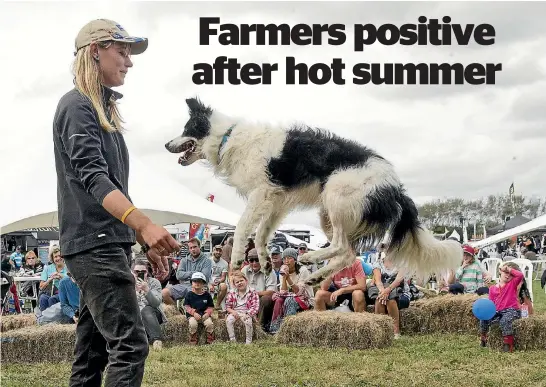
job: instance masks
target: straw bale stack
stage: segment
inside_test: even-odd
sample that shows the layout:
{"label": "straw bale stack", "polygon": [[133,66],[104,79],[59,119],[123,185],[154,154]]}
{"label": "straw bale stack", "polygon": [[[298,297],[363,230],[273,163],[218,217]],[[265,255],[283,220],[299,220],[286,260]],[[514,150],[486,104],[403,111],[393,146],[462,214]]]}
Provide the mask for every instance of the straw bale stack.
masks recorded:
{"label": "straw bale stack", "polygon": [[278,343],[303,346],[356,349],[383,348],[391,346],[394,335],[392,319],[385,315],[379,315],[367,313],[350,313],[331,311],[307,311],[285,318],[275,339]]}

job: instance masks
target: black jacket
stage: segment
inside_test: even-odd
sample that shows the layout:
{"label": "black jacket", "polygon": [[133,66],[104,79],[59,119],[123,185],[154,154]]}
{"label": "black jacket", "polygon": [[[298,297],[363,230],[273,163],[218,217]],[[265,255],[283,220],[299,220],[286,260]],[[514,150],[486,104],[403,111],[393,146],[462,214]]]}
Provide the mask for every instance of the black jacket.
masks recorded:
{"label": "black jacket", "polygon": [[[100,126],[98,116],[90,100],[73,88],[60,99],[54,118],[53,131],[54,151],[57,175],[57,193],[60,236],[60,247],[63,255],[76,254],[95,247],[110,243],[135,244],[135,231],[106,211],[102,205],[104,197],[117,188],[130,200],[128,190],[129,168],[129,156],[125,141],[120,132],[107,132]],[[103,102],[106,104],[110,97],[121,98],[121,94],[103,87]]]}

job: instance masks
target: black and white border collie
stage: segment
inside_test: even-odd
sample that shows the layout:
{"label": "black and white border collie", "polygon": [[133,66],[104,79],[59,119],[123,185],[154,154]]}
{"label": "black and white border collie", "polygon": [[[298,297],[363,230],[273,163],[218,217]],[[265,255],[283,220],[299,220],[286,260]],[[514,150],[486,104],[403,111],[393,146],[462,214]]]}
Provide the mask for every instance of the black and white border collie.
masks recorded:
{"label": "black and white border collie", "polygon": [[165,146],[170,153],[182,153],[178,163],[185,167],[205,158],[211,165],[215,175],[237,190],[247,201],[247,206],[236,227],[231,259],[232,269],[238,269],[244,260],[244,247],[247,236],[256,231],[255,242],[262,267],[266,267],[267,251],[266,242],[289,212],[295,209],[318,208],[322,228],[331,243],[328,247],[307,253],[300,258],[302,263],[311,263],[329,260],[329,264],[312,274],[307,283],[312,286],[354,262],[356,252],[387,240],[387,254],[395,265],[421,278],[433,272],[459,267],[463,253],[460,244],[455,241],[439,241],[420,225],[415,204],[407,195],[391,164],[372,150],[357,143],[339,137],[324,130],[300,126],[281,128],[234,119],[212,109],[195,98],[186,100],[190,116],[181,135],[168,142]]}

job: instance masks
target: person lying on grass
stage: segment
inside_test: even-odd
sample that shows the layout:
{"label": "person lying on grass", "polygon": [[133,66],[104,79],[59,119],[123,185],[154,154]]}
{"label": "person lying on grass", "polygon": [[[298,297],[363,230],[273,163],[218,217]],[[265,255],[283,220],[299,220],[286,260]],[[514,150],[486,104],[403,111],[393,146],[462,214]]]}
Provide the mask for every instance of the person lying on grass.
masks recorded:
{"label": "person lying on grass", "polygon": [[212,297],[204,288],[207,283],[207,278],[200,272],[194,272],[191,277],[191,290],[186,295],[184,301],[184,305],[189,323],[189,329],[190,337],[189,341],[190,345],[197,345],[198,339],[198,324],[203,324],[207,333],[206,343],[209,344],[213,343],[214,339],[214,326],[211,317],[214,309],[214,305]]}
{"label": "person lying on grass", "polygon": [[513,322],[517,319],[521,318],[520,304],[518,298],[521,284],[523,280],[523,274],[515,264],[511,263],[505,263],[500,268],[500,276],[498,284],[489,288],[489,299],[495,303],[496,309],[496,313],[492,319],[488,320],[481,320],[480,325],[481,335],[480,339],[482,347],[486,347],[489,329],[492,324],[499,323],[504,342],[503,347],[503,352],[512,352],[514,343],[513,330]]}
{"label": "person lying on grass", "polygon": [[248,286],[248,282],[246,276],[239,271],[234,271],[231,275],[232,281],[235,288],[228,293],[226,301],[226,310],[229,314],[226,319],[226,325],[230,341],[236,342],[234,327],[235,320],[239,319],[244,323],[246,332],[246,344],[251,344],[253,335],[253,323],[259,311],[259,297],[257,292]]}

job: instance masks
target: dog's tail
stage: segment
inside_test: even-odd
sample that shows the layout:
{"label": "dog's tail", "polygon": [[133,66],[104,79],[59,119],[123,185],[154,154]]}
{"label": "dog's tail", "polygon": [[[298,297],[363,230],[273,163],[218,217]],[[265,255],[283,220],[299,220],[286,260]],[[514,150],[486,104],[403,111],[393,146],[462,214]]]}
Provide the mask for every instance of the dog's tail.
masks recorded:
{"label": "dog's tail", "polygon": [[391,262],[397,267],[418,278],[423,278],[433,273],[442,274],[451,269],[455,269],[461,264],[463,253],[461,245],[456,241],[451,240],[439,241],[430,232],[423,228],[418,218],[418,211],[414,202],[406,193],[402,185],[394,175],[393,171],[382,164],[381,168],[376,168],[383,176],[380,182],[367,191],[364,201],[361,226],[349,237],[352,246],[357,252],[364,246],[368,246],[385,240],[388,247],[386,252]]}

